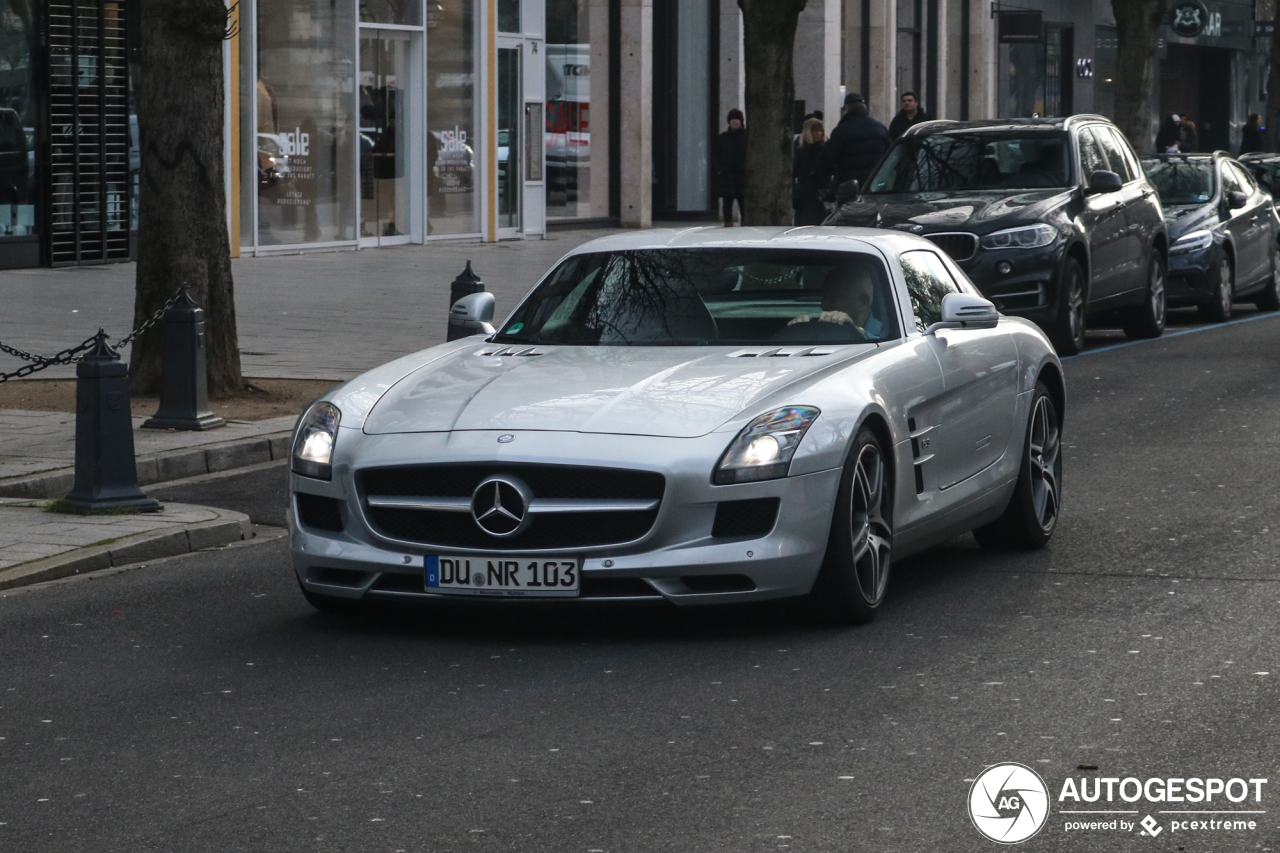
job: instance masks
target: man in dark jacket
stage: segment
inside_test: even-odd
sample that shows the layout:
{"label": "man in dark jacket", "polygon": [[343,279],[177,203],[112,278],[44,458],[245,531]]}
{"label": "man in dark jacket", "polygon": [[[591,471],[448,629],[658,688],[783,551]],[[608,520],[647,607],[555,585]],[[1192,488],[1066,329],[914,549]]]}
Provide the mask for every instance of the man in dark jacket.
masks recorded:
{"label": "man in dark jacket", "polygon": [[895,140],[899,137],[911,126],[929,120],[926,112],[920,108],[918,98],[914,92],[905,92],[901,97],[901,110],[892,121],[889,126],[889,133],[891,140]]}
{"label": "man in dark jacket", "polygon": [[822,163],[825,172],[832,175],[831,187],[836,188],[848,180],[857,180],[860,187],[864,187],[873,168],[890,145],[889,132],[883,124],[870,117],[864,98],[859,93],[849,93],[845,100],[845,113],[837,126],[830,134],[822,152]]}
{"label": "man in dark jacket", "polygon": [[714,155],[716,165],[717,193],[721,200],[725,228],[733,225],[733,205],[736,200],[740,216],[743,212],[746,157],[746,136],[743,113],[735,108],[729,111],[727,117],[728,129],[720,134],[716,141]]}

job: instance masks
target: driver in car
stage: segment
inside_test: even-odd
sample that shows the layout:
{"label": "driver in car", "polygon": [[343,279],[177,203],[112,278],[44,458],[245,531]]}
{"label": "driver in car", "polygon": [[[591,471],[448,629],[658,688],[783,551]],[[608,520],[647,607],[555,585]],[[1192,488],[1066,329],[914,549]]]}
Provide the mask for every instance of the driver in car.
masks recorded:
{"label": "driver in car", "polygon": [[[868,340],[880,338],[884,331],[883,324],[871,313],[875,302],[875,285],[871,276],[864,270],[837,267],[827,274],[823,281],[821,306],[822,310],[816,321],[851,326],[858,330]],[[808,314],[798,316],[789,321],[788,326],[812,321]]]}

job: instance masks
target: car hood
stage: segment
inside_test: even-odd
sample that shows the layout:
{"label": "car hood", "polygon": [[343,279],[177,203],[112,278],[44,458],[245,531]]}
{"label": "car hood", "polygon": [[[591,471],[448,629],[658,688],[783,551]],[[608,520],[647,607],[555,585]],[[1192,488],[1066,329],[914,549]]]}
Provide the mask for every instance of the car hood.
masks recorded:
{"label": "car hood", "polygon": [[[775,393],[877,350],[874,344],[820,348],[830,355],[751,358],[742,354],[775,351],[765,347],[730,348],[684,347],[539,347],[530,355],[490,355],[486,353],[521,348],[486,344],[451,353],[406,376],[379,399],[364,424],[366,434],[433,432],[460,430],[538,430],[679,437],[703,436]],[[814,404],[812,400],[798,399],[785,402]]]}
{"label": "car hood", "polygon": [[903,194],[876,194],[842,207],[838,215],[840,225],[893,228],[914,233],[926,233],[961,230],[983,233],[1037,221],[1051,209],[1066,202],[1075,193],[1074,189],[1053,188],[1012,192],[1005,190],[990,190],[959,192],[927,192]]}
{"label": "car hood", "polygon": [[1216,213],[1217,209],[1215,204],[1182,205],[1170,205],[1163,209],[1169,239],[1172,243],[1182,236],[1194,230],[1214,228],[1220,220]]}

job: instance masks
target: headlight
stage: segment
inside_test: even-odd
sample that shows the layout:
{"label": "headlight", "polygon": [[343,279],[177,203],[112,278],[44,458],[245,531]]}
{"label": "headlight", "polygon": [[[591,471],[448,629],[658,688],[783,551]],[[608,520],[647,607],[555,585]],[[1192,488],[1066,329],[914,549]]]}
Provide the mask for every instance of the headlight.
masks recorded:
{"label": "headlight", "polygon": [[1208,248],[1214,241],[1212,232],[1207,230],[1197,230],[1184,235],[1173,243],[1170,249],[1170,254],[1180,254],[1198,251]]}
{"label": "headlight", "polygon": [[781,408],[757,417],[740,432],[723,455],[714,472],[713,483],[721,485],[781,478],[786,476],[793,456],[806,430],[820,413],[819,408],[800,406]]}
{"label": "headlight", "polygon": [[986,235],[981,238],[981,245],[987,249],[1030,248],[1042,247],[1050,244],[1056,239],[1058,232],[1056,227],[1043,223],[1039,223],[1034,225],[1003,230]]}
{"label": "headlight", "polygon": [[332,479],[331,461],[341,417],[341,411],[330,402],[318,402],[311,407],[300,421],[294,438],[292,456],[292,470],[299,475],[326,480]]}

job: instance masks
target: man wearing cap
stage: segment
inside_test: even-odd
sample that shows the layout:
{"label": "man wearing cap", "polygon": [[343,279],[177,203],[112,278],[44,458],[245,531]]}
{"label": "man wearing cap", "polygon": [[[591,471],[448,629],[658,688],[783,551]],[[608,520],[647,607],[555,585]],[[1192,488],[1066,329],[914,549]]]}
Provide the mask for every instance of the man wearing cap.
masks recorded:
{"label": "man wearing cap", "polygon": [[849,180],[858,180],[860,188],[865,186],[871,171],[889,146],[890,140],[887,128],[880,122],[870,117],[865,100],[860,93],[849,93],[845,99],[845,113],[836,127],[830,134],[822,153],[822,163],[825,172],[832,175],[831,185],[834,189]]}

